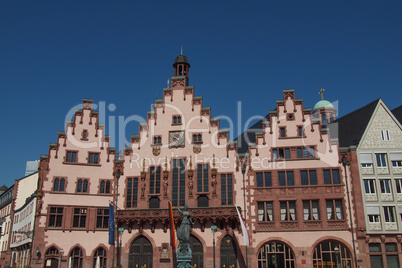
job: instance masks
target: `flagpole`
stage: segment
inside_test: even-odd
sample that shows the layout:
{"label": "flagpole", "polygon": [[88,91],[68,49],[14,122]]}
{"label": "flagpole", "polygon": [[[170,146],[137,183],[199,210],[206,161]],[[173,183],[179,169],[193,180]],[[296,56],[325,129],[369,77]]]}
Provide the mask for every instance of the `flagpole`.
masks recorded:
{"label": "flagpole", "polygon": [[[246,200],[245,180],[246,164],[246,162],[244,162],[242,166],[243,183],[244,207],[244,221],[246,225],[247,217]],[[245,251],[246,257],[246,263],[245,267],[247,268],[248,266],[248,247],[246,244],[246,253]],[[245,235],[244,233],[243,235]]]}

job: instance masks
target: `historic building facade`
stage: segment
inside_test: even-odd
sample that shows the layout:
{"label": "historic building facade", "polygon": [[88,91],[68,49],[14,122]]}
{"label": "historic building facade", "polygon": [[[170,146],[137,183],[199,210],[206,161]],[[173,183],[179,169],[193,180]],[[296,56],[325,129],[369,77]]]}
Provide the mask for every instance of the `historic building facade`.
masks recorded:
{"label": "historic building facade", "polygon": [[11,254],[9,248],[9,243],[12,225],[12,216],[11,218],[12,210],[12,205],[14,190],[14,185],[4,190],[4,192],[0,196],[0,209],[1,229],[0,244],[1,248],[0,259],[0,264],[2,267],[10,265],[11,261]]}
{"label": "historic building facade", "polygon": [[98,112],[92,110],[92,100],[83,99],[82,109],[75,111],[73,121],[67,123],[66,132],[58,132],[57,143],[51,143],[49,147],[49,154],[40,157],[39,170],[39,176],[33,249],[35,250],[31,262],[31,267],[58,267],[61,260],[61,267],[92,267],[95,260],[99,257],[102,267],[110,267],[111,261],[103,266],[103,261],[110,260],[113,256],[108,244],[108,232],[109,202],[113,201],[114,183],[112,174],[116,151],[109,147],[109,137],[104,136],[103,126],[98,121]]}
{"label": "historic building facade", "polygon": [[381,99],[379,99],[335,121],[335,125],[339,132],[339,137],[342,153],[350,165],[349,171],[356,190],[354,194],[357,219],[357,230],[358,246],[363,254],[357,255],[364,267],[399,267],[402,262],[401,246],[402,210],[402,129],[401,124]]}
{"label": "historic building facade", "polygon": [[[130,144],[118,158],[115,149],[109,147],[109,137],[104,135],[104,126],[98,122],[98,113],[92,109],[93,100],[83,99],[82,109],[75,111],[73,120],[67,123],[66,131],[58,133],[57,142],[50,144],[48,155],[40,157],[36,198],[26,200],[15,208],[15,213],[29,213],[32,202],[36,202],[33,240],[22,243],[31,246],[31,251],[22,253],[27,247],[13,240],[11,247],[14,251],[13,263],[25,264],[26,256],[31,258],[30,267],[110,267],[120,264],[124,267],[172,267],[175,261],[175,251],[170,244],[168,202],[173,203],[175,228],[180,227],[181,219],[177,208],[188,204],[192,219],[196,222],[191,229],[190,243],[193,251],[192,267],[212,267],[214,262],[219,267],[270,267],[353,267],[356,262],[368,268],[371,256],[380,256],[384,262],[388,260],[387,250],[396,242],[400,253],[399,220],[393,224],[381,219],[381,231],[364,229],[371,224],[367,213],[375,210],[376,205],[381,212],[387,207],[393,207],[394,219],[398,217],[399,192],[394,170],[399,170],[400,143],[384,149],[361,148],[361,152],[342,145],[343,136],[340,131],[339,140],[344,149],[340,151],[337,136],[332,128],[337,124],[341,127],[343,120],[335,120],[336,110],[331,103],[323,99],[316,104],[313,110],[304,107],[302,99],[296,98],[294,90],[283,90],[283,99],[276,101],[276,108],[257,124],[233,141],[229,140],[229,130],[221,129],[219,119],[211,117],[211,108],[203,106],[203,99],[195,94],[195,88],[189,84],[189,63],[185,55],[179,55],[175,61],[171,86],[163,89],[163,98],[155,101],[152,111],[147,112],[147,122],[139,125],[139,133],[131,136]],[[389,173],[364,174],[357,155],[370,152],[374,160],[377,154],[385,154]],[[375,180],[377,187],[388,189],[382,180],[390,180],[388,186],[396,193],[384,201],[379,194],[377,201],[362,199],[365,181],[359,179],[363,176]],[[116,229],[116,245],[108,245],[109,203],[114,205]],[[247,226],[250,245],[244,246],[245,236],[240,227],[236,206],[240,209]],[[10,229],[16,232],[30,232],[25,222]],[[381,243],[381,252],[366,254],[375,243]],[[389,137],[400,135],[390,128]],[[341,164],[345,156],[351,165]],[[11,248],[7,242],[5,252]],[[215,233],[210,229],[217,226]]]}
{"label": "historic building facade", "polygon": [[33,252],[32,243],[34,232],[34,227],[36,207],[36,194],[38,179],[38,171],[15,181],[14,188],[14,197],[12,209],[13,224],[11,230],[10,239],[11,261],[12,267],[23,268],[30,265],[31,256]]}

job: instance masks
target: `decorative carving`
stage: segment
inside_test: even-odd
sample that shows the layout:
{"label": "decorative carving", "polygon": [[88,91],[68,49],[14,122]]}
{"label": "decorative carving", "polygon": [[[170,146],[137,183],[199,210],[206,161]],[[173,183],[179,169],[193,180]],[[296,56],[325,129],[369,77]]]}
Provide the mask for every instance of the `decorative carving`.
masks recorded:
{"label": "decorative carving", "polygon": [[189,94],[193,94],[193,87],[186,87],[185,90],[185,95]]}
{"label": "decorative carving", "polygon": [[193,144],[193,151],[195,154],[199,154],[201,151],[201,145],[199,144]]}
{"label": "decorative carving", "polygon": [[159,146],[153,146],[152,151],[154,156],[159,156],[161,152],[161,147]]}
{"label": "decorative carving", "polygon": [[328,221],[328,228],[331,229],[345,229],[347,228],[346,221],[342,220],[343,221]]}
{"label": "decorative carving", "polygon": [[210,125],[212,127],[219,127],[219,119],[213,120],[211,118]]}

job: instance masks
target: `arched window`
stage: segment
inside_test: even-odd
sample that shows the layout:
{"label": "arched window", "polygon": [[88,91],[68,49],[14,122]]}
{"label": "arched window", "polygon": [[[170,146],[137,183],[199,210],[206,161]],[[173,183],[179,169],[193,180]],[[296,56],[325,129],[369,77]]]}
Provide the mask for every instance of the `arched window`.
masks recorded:
{"label": "arched window", "polygon": [[77,247],[75,247],[72,251],[70,256],[71,260],[71,267],[74,268],[82,268],[83,266],[83,254],[81,248]]}
{"label": "arched window", "polygon": [[313,267],[338,268],[347,268],[352,267],[352,262],[351,255],[348,249],[340,242],[331,240],[326,241],[322,242],[315,247],[313,257]]}
{"label": "arched window", "polygon": [[[94,256],[93,267],[95,268],[97,267],[102,268],[106,268],[107,260],[107,253],[105,249],[101,247],[97,249]],[[97,265],[98,263],[98,267]]]}
{"label": "arched window", "polygon": [[106,194],[110,193],[110,186],[111,184],[109,180],[107,183],[106,181],[106,192],[104,193],[108,193]]}
{"label": "arched window", "polygon": [[54,181],[54,184],[53,191],[59,191],[59,186],[60,182],[58,178],[57,177]]}
{"label": "arched window", "polygon": [[287,245],[283,243],[275,241],[271,241],[263,245],[259,251],[258,258],[258,267],[264,267],[287,268],[295,268],[295,259],[294,254],[291,248]]}
{"label": "arched window", "polygon": [[77,183],[77,192],[81,193],[85,193],[88,192],[88,180],[85,180],[79,179]]}
{"label": "arched window", "polygon": [[327,123],[327,115],[326,114],[322,114],[322,125],[327,125],[328,121]]}
{"label": "arched window", "polygon": [[101,181],[100,188],[100,193],[105,193],[105,181]]}
{"label": "arched window", "polygon": [[82,180],[80,180],[82,179],[78,180],[77,187],[77,192],[82,192]]}

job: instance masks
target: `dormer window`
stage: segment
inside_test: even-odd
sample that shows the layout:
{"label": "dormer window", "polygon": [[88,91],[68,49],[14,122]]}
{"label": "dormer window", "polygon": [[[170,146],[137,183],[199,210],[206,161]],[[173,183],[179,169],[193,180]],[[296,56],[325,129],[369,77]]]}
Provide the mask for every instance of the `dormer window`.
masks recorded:
{"label": "dormer window", "polygon": [[182,123],[182,119],[180,115],[177,115],[173,116],[173,124],[176,125],[181,125]]}
{"label": "dormer window", "polygon": [[87,130],[83,130],[82,135],[82,140],[87,140],[88,138],[88,131]]}
{"label": "dormer window", "polygon": [[153,139],[153,144],[156,145],[160,145],[161,143],[161,136],[154,136]]}
{"label": "dormer window", "polygon": [[193,134],[193,144],[202,143],[202,135],[200,134]]}

